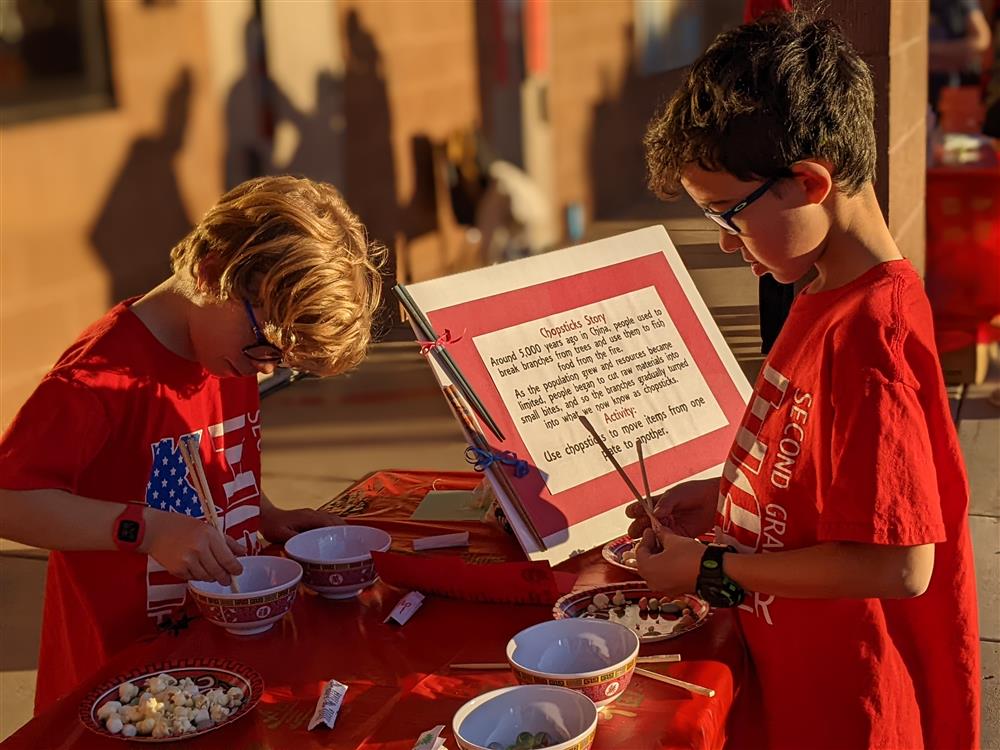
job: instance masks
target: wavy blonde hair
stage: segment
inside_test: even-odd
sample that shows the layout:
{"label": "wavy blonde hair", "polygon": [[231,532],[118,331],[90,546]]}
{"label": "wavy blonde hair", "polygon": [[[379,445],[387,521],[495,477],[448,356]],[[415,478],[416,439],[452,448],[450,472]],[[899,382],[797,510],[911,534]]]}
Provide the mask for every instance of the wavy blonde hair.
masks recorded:
{"label": "wavy blonde hair", "polygon": [[285,353],[284,364],[320,375],[338,374],[357,366],[364,357],[371,340],[371,331],[382,291],[381,269],[386,257],[385,247],[368,241],[366,229],[333,186],[303,178],[276,176],[249,180],[229,191],[170,252],[174,273],[184,272],[207,281],[212,294],[221,300],[248,300],[262,311],[262,326],[267,339]]}

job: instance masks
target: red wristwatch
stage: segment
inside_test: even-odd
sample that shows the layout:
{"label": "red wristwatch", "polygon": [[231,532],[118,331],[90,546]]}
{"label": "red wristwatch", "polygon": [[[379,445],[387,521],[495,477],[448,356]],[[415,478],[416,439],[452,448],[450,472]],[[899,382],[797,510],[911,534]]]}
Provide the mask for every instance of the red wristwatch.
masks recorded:
{"label": "red wristwatch", "polygon": [[113,540],[118,549],[124,551],[135,552],[143,541],[145,529],[145,523],[143,515],[145,504],[127,503],[124,510],[115,520],[113,528]]}

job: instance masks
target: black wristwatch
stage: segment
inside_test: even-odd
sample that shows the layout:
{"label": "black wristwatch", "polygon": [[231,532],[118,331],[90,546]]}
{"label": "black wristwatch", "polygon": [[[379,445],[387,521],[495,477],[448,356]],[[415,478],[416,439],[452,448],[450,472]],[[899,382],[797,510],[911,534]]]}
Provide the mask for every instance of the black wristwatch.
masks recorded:
{"label": "black wristwatch", "polygon": [[706,547],[701,560],[699,572],[696,582],[696,593],[713,607],[726,608],[737,606],[742,602],[745,592],[739,585],[727,577],[723,571],[723,556],[728,552],[738,551],[731,545],[723,545],[711,544]]}

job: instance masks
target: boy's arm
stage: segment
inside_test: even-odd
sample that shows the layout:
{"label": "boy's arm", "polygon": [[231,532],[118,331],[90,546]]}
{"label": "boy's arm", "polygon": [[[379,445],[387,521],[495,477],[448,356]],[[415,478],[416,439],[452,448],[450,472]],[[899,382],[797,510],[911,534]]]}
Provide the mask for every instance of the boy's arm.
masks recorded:
{"label": "boy's arm", "polygon": [[[843,542],[828,542],[795,550],[757,554],[727,553],[723,559],[723,573],[746,590],[792,598],[905,598],[919,596],[928,586],[934,566],[934,545],[896,546]],[[669,594],[693,592],[705,547],[696,541],[677,536],[667,531],[661,533],[659,541],[664,551],[652,552],[653,534],[648,530],[637,552],[639,573],[655,588]]]}
{"label": "boy's arm", "polygon": [[[53,489],[23,490],[0,489],[0,533],[4,537],[21,543],[52,550],[75,551],[89,550],[96,551],[116,549],[113,539],[113,523],[125,508],[123,504],[92,499]],[[224,585],[229,585],[231,575],[242,573],[242,567],[234,554],[244,554],[236,540],[223,539],[223,535],[203,521],[180,514],[160,511],[145,507],[143,513],[146,528],[142,544],[137,551],[150,555],[174,575],[185,580],[215,580]]]}
{"label": "boy's arm", "polygon": [[297,534],[311,529],[343,524],[345,522],[338,516],[327,512],[309,508],[287,510],[276,508],[263,491],[260,495],[260,505],[261,513],[260,532],[268,542],[282,544]]}

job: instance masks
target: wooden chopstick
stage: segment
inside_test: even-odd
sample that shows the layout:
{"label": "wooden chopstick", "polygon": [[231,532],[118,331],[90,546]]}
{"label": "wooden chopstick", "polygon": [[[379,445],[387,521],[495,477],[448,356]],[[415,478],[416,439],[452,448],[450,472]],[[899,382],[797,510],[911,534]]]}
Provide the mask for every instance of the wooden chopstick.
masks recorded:
{"label": "wooden chopstick", "polygon": [[605,455],[633,494],[636,500],[646,513],[655,532],[663,527],[654,514],[652,509],[639,492],[632,481],[597,432],[586,416],[581,414],[578,419],[593,437]]}
{"label": "wooden chopstick", "polygon": [[[502,670],[510,667],[509,663],[451,663],[448,668],[458,670],[480,670],[484,671],[495,670]],[[666,654],[664,655],[640,656],[637,659],[637,663],[657,663],[678,662],[682,660],[680,654]]]}
{"label": "wooden chopstick", "polygon": [[[430,349],[433,355],[452,381],[468,400],[473,409],[499,440],[505,440],[505,436],[484,406],[458,366],[447,350],[440,346],[435,346]],[[408,313],[413,319],[425,340],[429,342],[434,342],[439,340],[431,322],[417,305],[403,284],[397,284],[393,290]]]}
{"label": "wooden chopstick", "polygon": [[[224,537],[225,531],[216,511],[200,456],[200,441],[193,448],[194,439],[188,435],[179,440],[179,449],[188,471],[188,475],[197,495],[205,517],[214,528]],[[230,590],[234,593],[241,593],[235,576],[231,576]]]}
{"label": "wooden chopstick", "polygon": [[662,527],[662,525],[655,515],[655,508],[653,503],[644,460],[644,456],[642,446],[642,437],[636,439],[636,444],[639,464],[644,487],[645,497],[646,501],[643,506],[651,523],[652,528],[658,533]]}
{"label": "wooden chopstick", "polygon": [[665,675],[645,669],[637,667],[634,672],[645,677],[687,690],[693,693],[710,697],[715,697],[715,690],[681,680]]}
{"label": "wooden chopstick", "polygon": [[[478,426],[474,417],[465,406],[454,386],[444,386],[442,389],[451,408],[473,445],[483,451],[490,452],[491,448],[485,436]],[[490,470],[517,511],[539,551],[546,550],[544,542],[528,515],[520,498],[506,473],[501,467],[495,468],[491,465]]]}

